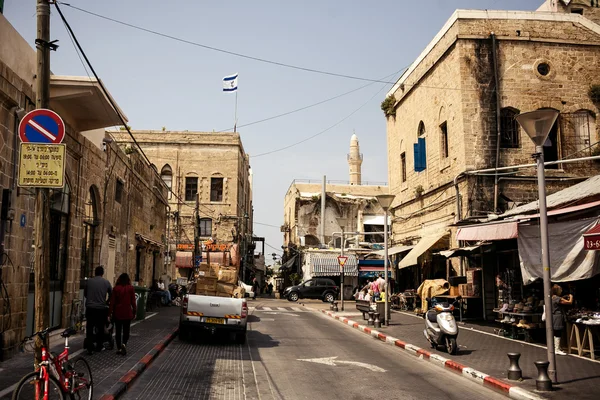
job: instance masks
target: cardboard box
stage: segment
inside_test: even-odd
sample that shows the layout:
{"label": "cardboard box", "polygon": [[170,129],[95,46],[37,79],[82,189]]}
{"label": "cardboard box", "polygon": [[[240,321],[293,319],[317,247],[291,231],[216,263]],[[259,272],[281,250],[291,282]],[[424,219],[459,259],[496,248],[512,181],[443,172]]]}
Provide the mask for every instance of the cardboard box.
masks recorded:
{"label": "cardboard box", "polygon": [[217,291],[210,291],[204,290],[202,291],[197,291],[197,295],[213,296],[217,296]]}
{"label": "cardboard box", "polygon": [[218,274],[218,281],[221,283],[236,285],[238,284],[238,272],[237,268],[233,268],[223,267],[219,269]]}
{"label": "cardboard box", "polygon": [[207,291],[216,291],[217,289],[217,278],[215,277],[199,277],[196,283],[196,290]]}
{"label": "cardboard box", "polygon": [[219,292],[229,294],[227,295],[232,296],[234,292],[237,287],[236,285],[219,282],[217,284],[217,291]]}
{"label": "cardboard box", "polygon": [[219,269],[219,265],[215,264],[211,264],[201,263],[198,269],[199,271],[199,276],[204,277],[217,277],[218,275]]}
{"label": "cardboard box", "polygon": [[228,298],[232,297],[232,295],[227,293],[217,291],[215,295],[218,297],[223,297]]}
{"label": "cardboard box", "polygon": [[458,296],[459,294],[459,290],[458,286],[451,286],[450,289],[449,295],[452,296]]}
{"label": "cardboard box", "polygon": [[238,298],[244,298],[245,296],[245,290],[243,287],[237,286],[239,287],[236,287],[233,293],[233,297]]}

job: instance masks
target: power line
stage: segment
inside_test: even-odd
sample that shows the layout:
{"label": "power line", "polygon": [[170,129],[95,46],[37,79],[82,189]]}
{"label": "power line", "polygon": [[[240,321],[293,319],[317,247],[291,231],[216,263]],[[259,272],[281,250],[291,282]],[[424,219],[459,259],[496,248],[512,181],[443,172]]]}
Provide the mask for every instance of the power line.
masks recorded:
{"label": "power line", "polygon": [[222,53],[269,64],[276,65],[282,67],[320,74],[339,77],[356,80],[392,84],[396,82],[394,82],[365,78],[349,75],[337,73],[299,66],[252,56],[218,48],[174,36],[142,27],[93,12],[74,6],[68,3],[61,2],[59,3],[84,13],[122,25],[158,36],[166,38],[183,43]]}
{"label": "power line", "polygon": [[275,228],[279,229],[280,227],[281,226],[277,226],[269,224],[253,221],[254,224],[266,226]]}

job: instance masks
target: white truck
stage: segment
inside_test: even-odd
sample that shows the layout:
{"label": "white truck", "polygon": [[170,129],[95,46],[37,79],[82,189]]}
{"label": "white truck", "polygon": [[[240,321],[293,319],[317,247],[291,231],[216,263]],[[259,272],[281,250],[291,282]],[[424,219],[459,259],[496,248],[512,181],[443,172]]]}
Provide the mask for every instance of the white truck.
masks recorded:
{"label": "white truck", "polygon": [[202,330],[208,330],[213,333],[222,332],[228,332],[233,335],[236,342],[244,345],[246,338],[248,311],[246,299],[190,294],[185,295],[181,309],[179,328],[179,335],[184,340],[188,340],[192,338],[194,332]]}

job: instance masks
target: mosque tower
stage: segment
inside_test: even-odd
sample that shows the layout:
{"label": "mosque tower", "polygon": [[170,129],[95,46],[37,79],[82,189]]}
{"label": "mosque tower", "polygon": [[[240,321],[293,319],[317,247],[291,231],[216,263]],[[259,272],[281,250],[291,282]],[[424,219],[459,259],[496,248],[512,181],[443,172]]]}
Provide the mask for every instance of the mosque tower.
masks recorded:
{"label": "mosque tower", "polygon": [[363,159],[363,155],[360,153],[359,142],[356,134],[353,134],[351,138],[350,145],[350,152],[347,157],[348,162],[349,166],[350,184],[353,185],[361,185],[361,167]]}

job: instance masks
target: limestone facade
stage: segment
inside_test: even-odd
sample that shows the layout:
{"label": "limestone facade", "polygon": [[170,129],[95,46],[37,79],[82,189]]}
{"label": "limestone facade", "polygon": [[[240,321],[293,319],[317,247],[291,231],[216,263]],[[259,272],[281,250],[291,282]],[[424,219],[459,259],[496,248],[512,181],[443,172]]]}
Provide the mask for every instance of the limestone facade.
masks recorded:
{"label": "limestone facade", "polygon": [[[80,127],[99,128],[115,125],[116,115],[95,81],[85,78],[52,76],[49,106],[60,114],[66,125],[65,143],[66,147],[65,187],[50,191],[51,212],[48,227],[50,231],[50,325],[57,328],[70,326],[87,278],[93,275],[95,266],[104,265],[107,270],[105,275],[114,285],[114,279],[123,272],[129,273],[132,279],[144,283],[150,282],[153,276],[164,272],[163,241],[166,225],[166,189],[150,165],[137,156],[124,154],[116,144],[108,142],[103,149],[85,138]],[[33,226],[35,215],[35,191],[16,186],[20,143],[17,132],[19,121],[25,113],[35,108],[35,52],[0,14],[0,97],[0,188],[3,194],[0,201],[3,211],[0,226],[1,257],[0,262],[0,359],[6,359],[16,352],[22,338],[33,332],[34,303]],[[71,96],[62,96],[67,89]],[[71,100],[79,103],[72,107]]]}
{"label": "limestone facade", "polygon": [[[249,156],[245,153],[239,133],[220,133],[177,131],[157,131],[133,130],[133,134],[159,174],[172,191],[168,197],[171,218],[169,232],[171,268],[175,268],[175,251],[193,248],[194,236],[196,197],[197,193],[200,224],[200,237],[202,241],[211,240],[219,244],[236,243],[245,245],[250,255],[247,259],[251,265],[252,255],[252,176],[249,161]],[[107,132],[123,147],[130,147],[133,143],[128,134],[120,131]]]}
{"label": "limestone facade", "polygon": [[[589,86],[600,83],[600,26],[581,15],[543,12],[519,12],[458,10],[388,94],[396,98],[395,116],[387,117],[388,172],[390,192],[396,196],[393,206],[393,242],[400,244],[413,244],[430,232],[446,227],[456,221],[496,213],[537,198],[537,182],[534,168],[515,169],[512,173],[499,175],[497,196],[494,189],[495,178],[493,173],[472,174],[471,171],[495,167],[498,141],[497,122],[500,126],[499,167],[533,163],[534,144],[514,120],[514,114],[552,107],[561,113],[550,137],[552,145],[545,152],[546,161],[592,156],[599,138],[596,117],[598,108],[588,95]],[[550,167],[546,169],[548,195],[600,172],[600,165],[592,160]],[[494,41],[496,49],[498,83],[496,88],[494,69]],[[500,120],[497,117],[497,87],[499,95]],[[455,248],[457,244],[453,238],[448,245]]]}

